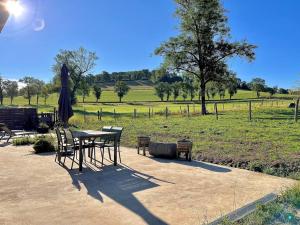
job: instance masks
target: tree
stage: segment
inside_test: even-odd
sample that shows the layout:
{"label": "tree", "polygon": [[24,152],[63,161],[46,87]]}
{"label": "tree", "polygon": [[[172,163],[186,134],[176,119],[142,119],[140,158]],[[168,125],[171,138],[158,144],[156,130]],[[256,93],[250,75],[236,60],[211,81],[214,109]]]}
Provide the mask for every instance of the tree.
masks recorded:
{"label": "tree", "polygon": [[165,91],[165,87],[164,83],[160,82],[156,84],[155,87],[155,94],[159,97],[161,101],[164,101]]}
{"label": "tree", "polygon": [[166,98],[168,102],[172,93],[172,88],[171,84],[164,82],[163,81],[164,86],[164,90],[166,97]]}
{"label": "tree", "polygon": [[117,81],[115,85],[115,86],[114,90],[117,95],[119,98],[119,102],[122,102],[122,98],[129,92],[130,88],[124,81]]}
{"label": "tree", "polygon": [[47,104],[47,100],[51,92],[51,90],[53,87],[51,83],[47,83],[49,84],[45,84],[42,88],[41,95],[44,99],[44,103],[45,105]]}
{"label": "tree", "polygon": [[196,87],[195,86],[192,78],[187,74],[186,73],[183,77],[183,85],[186,92],[186,94],[190,96],[191,101],[193,101],[193,100],[195,96]]}
{"label": "tree", "polygon": [[89,97],[90,91],[90,87],[86,79],[84,78],[80,83],[79,92],[82,96],[82,98],[83,104],[85,101],[85,99],[88,95]]}
{"label": "tree", "polygon": [[102,93],[102,90],[100,86],[96,85],[93,86],[93,91],[96,98],[96,102],[98,103]]}
{"label": "tree", "polygon": [[42,93],[43,87],[45,84],[43,81],[36,79],[34,79],[34,83],[36,87],[36,102],[37,106],[39,103],[39,98]]}
{"label": "tree", "polygon": [[276,86],[272,87],[267,87],[266,90],[269,94],[270,95],[270,99],[274,94],[276,94],[278,90],[278,87]]}
{"label": "tree", "polygon": [[214,99],[216,95],[218,92],[218,91],[217,87],[216,82],[212,81],[208,83],[207,82],[206,93],[207,97],[209,100],[211,96]]}
{"label": "tree", "polygon": [[1,76],[0,77],[0,101],[1,105],[3,105],[4,91],[4,82]]}
{"label": "tree", "polygon": [[77,50],[61,50],[59,53],[55,58],[55,65],[53,66],[53,70],[55,74],[59,77],[61,68],[64,63],[66,64],[69,70],[70,77],[72,81],[71,94],[71,103],[74,104],[76,103],[76,92],[80,85],[80,83],[84,77],[88,75],[95,66],[96,65],[95,63],[98,58],[97,59],[96,53],[87,51],[87,50],[81,47]]}
{"label": "tree", "polygon": [[171,87],[172,87],[172,89],[174,101],[176,101],[180,94],[181,88],[181,82],[177,82],[173,83]]}
{"label": "tree", "polygon": [[265,81],[264,79],[258,78],[254,78],[250,83],[251,90],[256,92],[257,96],[257,98],[260,98],[260,93],[264,91],[266,86]]}
{"label": "tree", "polygon": [[220,100],[225,98],[226,93],[226,89],[225,84],[221,82],[217,82],[216,85],[217,92],[220,98]]}
{"label": "tree", "polygon": [[228,90],[229,95],[230,97],[230,101],[234,95],[238,93],[237,92],[239,85],[239,81],[233,74],[232,77],[231,75],[226,83],[226,87]]}
{"label": "tree", "polygon": [[16,81],[12,81],[9,80],[5,81],[4,82],[4,88],[6,96],[8,96],[10,99],[10,104],[12,105],[14,97],[16,97],[18,94],[18,83]]}
{"label": "tree", "polygon": [[37,92],[37,87],[35,81],[36,80],[32,77],[27,76],[29,77],[25,77],[21,79],[20,78],[20,82],[23,82],[26,86],[20,90],[20,93],[23,95],[25,99],[28,99],[28,104],[31,105],[31,100],[32,96],[36,94]]}
{"label": "tree", "polygon": [[165,57],[164,65],[170,70],[178,72],[186,72],[192,75],[199,80],[199,88],[201,91],[202,115],[206,114],[206,106],[205,102],[206,84],[211,81],[221,81],[229,75],[227,67],[227,60],[235,56],[245,57],[250,61],[254,59],[255,55],[253,51],[256,46],[248,44],[244,41],[240,42],[230,42],[230,30],[227,24],[227,18],[224,14],[224,10],[219,0],[175,0],[177,6],[176,15],[180,21],[180,33],[177,37],[173,37],[156,49],[155,54]]}

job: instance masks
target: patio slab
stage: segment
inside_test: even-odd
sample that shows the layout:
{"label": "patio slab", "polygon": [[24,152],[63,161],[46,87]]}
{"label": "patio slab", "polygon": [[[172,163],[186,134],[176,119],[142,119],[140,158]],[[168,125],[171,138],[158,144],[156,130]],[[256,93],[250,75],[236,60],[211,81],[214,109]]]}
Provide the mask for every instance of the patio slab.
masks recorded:
{"label": "patio slab", "polygon": [[[106,166],[102,169],[95,167],[84,168],[83,173],[79,173],[77,168],[71,171],[54,163],[54,154],[36,155],[31,153],[32,147],[19,147],[7,146],[0,149],[0,224],[71,224],[75,225],[86,224],[181,224],[200,224],[207,223],[255,201],[271,193],[278,193],[297,182],[289,179],[280,178],[238,169],[219,166],[195,161],[191,162],[157,159],[136,155],[136,149],[122,148],[122,164],[117,167],[112,166],[112,162],[106,161]],[[70,160],[67,160],[66,166],[70,166]]]}

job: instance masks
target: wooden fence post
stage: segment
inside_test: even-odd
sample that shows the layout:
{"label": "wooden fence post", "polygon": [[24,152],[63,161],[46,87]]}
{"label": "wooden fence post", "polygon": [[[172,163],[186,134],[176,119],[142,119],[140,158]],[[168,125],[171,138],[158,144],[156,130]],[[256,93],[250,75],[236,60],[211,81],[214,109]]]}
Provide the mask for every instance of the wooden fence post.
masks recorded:
{"label": "wooden fence post", "polygon": [[137,112],[136,109],[134,109],[133,117],[135,120],[137,116]]}
{"label": "wooden fence post", "polygon": [[102,108],[100,108],[100,117],[99,118],[101,122],[102,120]]}
{"label": "wooden fence post", "polygon": [[97,118],[99,122],[100,119],[100,111],[98,109],[97,114]]}
{"label": "wooden fence post", "polygon": [[86,109],[84,107],[84,121],[86,124]]}
{"label": "wooden fence post", "polygon": [[294,119],[296,123],[298,120],[298,116],[299,102],[299,98],[298,98],[295,105],[295,112]]}
{"label": "wooden fence post", "polygon": [[249,121],[252,121],[252,103],[253,102],[249,101]]}
{"label": "wooden fence post", "polygon": [[116,110],[114,108],[114,118],[116,121]]}
{"label": "wooden fence post", "polygon": [[149,106],[149,112],[148,115],[150,119],[151,117],[151,108]]}
{"label": "wooden fence post", "polygon": [[166,107],[165,114],[166,118],[168,118],[168,107]]}
{"label": "wooden fence post", "polygon": [[189,118],[190,116],[190,109],[188,104],[187,106],[187,112]]}
{"label": "wooden fence post", "polygon": [[218,121],[218,112],[217,103],[215,103],[214,106],[216,118]]}
{"label": "wooden fence post", "polygon": [[182,116],[182,107],[180,105],[180,113]]}

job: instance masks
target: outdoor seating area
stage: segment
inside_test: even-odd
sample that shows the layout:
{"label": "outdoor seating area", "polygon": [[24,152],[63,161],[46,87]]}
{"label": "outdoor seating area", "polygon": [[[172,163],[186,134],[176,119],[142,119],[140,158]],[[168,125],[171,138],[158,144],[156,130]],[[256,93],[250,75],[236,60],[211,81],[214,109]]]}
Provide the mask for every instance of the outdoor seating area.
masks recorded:
{"label": "outdoor seating area", "polygon": [[61,128],[59,127],[55,128],[56,135],[57,139],[57,148],[55,160],[60,164],[64,165],[67,157],[72,161],[71,169],[73,169],[74,162],[79,165],[79,170],[82,171],[83,159],[86,164],[88,156],[91,164],[92,162],[96,167],[98,162],[100,162],[102,168],[104,165],[104,160],[105,152],[107,152],[110,160],[112,161],[111,150],[113,150],[113,160],[115,167],[117,164],[117,157],[119,157],[119,161],[121,164],[121,152],[120,148],[121,142],[121,138],[123,129],[122,127],[105,126],[101,130],[97,131],[91,130],[76,130],[74,131],[68,128]]}

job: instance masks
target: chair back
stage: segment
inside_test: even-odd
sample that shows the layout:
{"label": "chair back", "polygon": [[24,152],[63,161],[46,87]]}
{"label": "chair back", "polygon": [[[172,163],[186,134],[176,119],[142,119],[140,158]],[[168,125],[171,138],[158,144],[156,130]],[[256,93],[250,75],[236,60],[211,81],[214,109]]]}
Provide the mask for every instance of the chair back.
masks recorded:
{"label": "chair back", "polygon": [[58,145],[58,149],[61,149],[62,146],[64,142],[63,143],[63,138],[61,132],[59,128],[55,128],[56,135],[57,137]]}
{"label": "chair back", "polygon": [[66,137],[66,142],[68,145],[75,146],[74,137],[72,131],[68,129],[64,129],[65,139]]}
{"label": "chair back", "polygon": [[5,124],[1,124],[0,127],[0,129],[6,133],[11,136],[15,136],[15,133],[10,130]]}
{"label": "chair back", "polygon": [[114,132],[118,133],[117,134],[117,138],[119,144],[121,140],[122,130],[123,132],[123,127],[112,127],[111,131]]}
{"label": "chair back", "polygon": [[102,131],[106,131],[107,132],[111,131],[112,127],[113,126],[103,126],[102,129]]}

